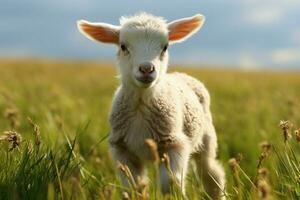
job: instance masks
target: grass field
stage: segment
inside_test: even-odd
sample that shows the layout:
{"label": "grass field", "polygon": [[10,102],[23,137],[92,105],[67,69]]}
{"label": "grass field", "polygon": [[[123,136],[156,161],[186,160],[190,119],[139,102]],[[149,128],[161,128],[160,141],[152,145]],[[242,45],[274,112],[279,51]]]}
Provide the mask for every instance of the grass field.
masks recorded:
{"label": "grass field", "polygon": [[[118,84],[115,67],[111,64],[91,62],[32,60],[1,60],[0,65],[0,199],[128,199],[128,193],[132,199],[146,199],[147,194],[139,194],[128,188],[122,189],[117,177],[118,170],[111,160],[108,150],[107,135],[109,131],[108,118],[112,96]],[[300,133],[296,131],[300,126],[300,72],[245,72],[225,70],[178,68],[176,70],[186,72],[204,82],[210,91],[212,102],[212,111],[218,136],[219,150],[218,155],[226,171],[227,181],[226,190],[228,199],[300,199]],[[199,180],[190,169],[187,187],[187,199],[201,199],[206,198]],[[158,191],[154,177],[156,167],[149,163],[151,181],[148,190],[150,199],[159,199],[163,198]],[[183,198],[177,189],[164,199],[179,199]],[[279,127],[280,120],[288,120],[291,122],[282,122]]]}

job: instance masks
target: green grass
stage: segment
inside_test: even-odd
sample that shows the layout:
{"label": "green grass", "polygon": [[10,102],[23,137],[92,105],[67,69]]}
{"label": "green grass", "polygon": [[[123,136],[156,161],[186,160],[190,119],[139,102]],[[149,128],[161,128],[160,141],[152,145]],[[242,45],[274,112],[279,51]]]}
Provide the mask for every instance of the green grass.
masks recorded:
{"label": "green grass", "polygon": [[[133,199],[141,199],[141,195],[131,189],[121,187],[117,177],[118,170],[112,161],[108,151],[107,136],[109,131],[108,118],[112,96],[118,84],[115,67],[108,63],[35,60],[1,60],[0,66],[0,199],[119,199],[123,197],[122,190],[131,193]],[[261,199],[263,194],[267,195],[266,199],[300,199],[300,142],[296,141],[294,130],[300,127],[300,72],[242,72],[238,71],[184,68],[176,68],[177,71],[182,71],[192,75],[205,83],[210,92],[212,101],[212,111],[218,136],[219,150],[218,155],[226,171],[227,189],[227,199]],[[187,193],[188,199],[199,199],[206,198],[201,183],[191,169],[188,176]],[[155,181],[155,166],[149,164],[151,179],[149,189],[149,199],[162,199]],[[295,125],[287,131],[294,136],[284,143],[283,131],[279,126],[280,120],[289,120]],[[4,132],[14,130],[22,136],[22,141],[8,142]],[[174,192],[164,199],[181,199],[183,195],[174,187]],[[259,144],[263,141],[267,141],[271,145],[271,149],[262,149]],[[236,158],[237,163],[232,159],[230,167],[228,163],[229,158]],[[259,158],[263,161],[258,168]],[[34,125],[29,122],[28,117],[32,119]]]}

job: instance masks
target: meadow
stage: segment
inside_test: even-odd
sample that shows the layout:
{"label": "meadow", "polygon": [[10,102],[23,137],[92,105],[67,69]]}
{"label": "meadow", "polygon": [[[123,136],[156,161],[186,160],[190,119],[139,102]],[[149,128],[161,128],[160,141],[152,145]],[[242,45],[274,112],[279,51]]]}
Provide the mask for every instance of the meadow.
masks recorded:
{"label": "meadow", "polygon": [[[118,180],[118,168],[112,161],[108,149],[107,136],[109,132],[108,115],[114,90],[118,87],[117,72],[113,64],[88,61],[20,60],[9,60],[1,59],[0,64],[0,199],[147,199],[182,199],[181,191],[175,189],[169,196],[161,197],[155,179],[155,164],[149,163],[151,181],[149,187],[139,194],[132,188],[122,188]],[[218,138],[219,147],[218,156],[226,171],[226,199],[300,199],[300,129],[300,72],[269,71],[247,72],[235,70],[215,69],[208,66],[203,68],[171,67],[170,71],[181,71],[189,74],[204,82],[211,94],[211,107]],[[208,199],[197,176],[190,168],[187,184],[187,199]]]}

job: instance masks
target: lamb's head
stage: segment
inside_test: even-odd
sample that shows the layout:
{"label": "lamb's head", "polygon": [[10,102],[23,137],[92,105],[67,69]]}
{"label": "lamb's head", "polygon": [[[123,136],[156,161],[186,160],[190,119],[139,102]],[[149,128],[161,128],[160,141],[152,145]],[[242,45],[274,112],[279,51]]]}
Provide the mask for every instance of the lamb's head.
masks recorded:
{"label": "lamb's head", "polygon": [[149,14],[142,13],[131,17],[122,17],[120,20],[120,26],[116,26],[104,23],[92,23],[82,20],[78,21],[78,27],[80,31],[90,39],[101,42],[114,44],[118,46],[118,61],[123,85],[124,84],[130,84],[137,87],[146,88],[155,85],[163,76],[166,73],[168,64],[168,51],[167,51],[169,44],[183,41],[197,31],[202,25],[205,17],[199,14],[189,18],[184,18],[168,23],[163,18],[154,16]]}

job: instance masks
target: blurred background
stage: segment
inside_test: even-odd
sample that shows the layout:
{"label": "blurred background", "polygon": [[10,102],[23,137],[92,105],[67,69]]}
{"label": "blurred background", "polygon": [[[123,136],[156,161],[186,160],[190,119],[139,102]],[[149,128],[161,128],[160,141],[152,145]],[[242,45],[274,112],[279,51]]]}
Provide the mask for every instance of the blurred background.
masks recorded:
{"label": "blurred background", "polygon": [[141,0],[137,1],[127,0],[120,1],[116,0],[105,1],[93,0],[42,0],[38,1],[32,0],[1,0],[0,7],[0,58],[44,58],[67,59],[90,59],[102,61],[113,61],[116,49],[112,46],[94,43],[88,40],[77,31],[76,20],[83,19],[118,24],[121,15],[132,15],[140,11],[144,11],[164,17],[169,21],[199,13],[206,15],[206,22],[201,31],[185,42],[171,46],[170,51],[172,64],[189,64],[197,66],[210,65],[218,67],[239,68],[248,70],[255,69],[300,69],[300,0],[294,0],[205,0],[199,1],[185,0],[159,1]]}

